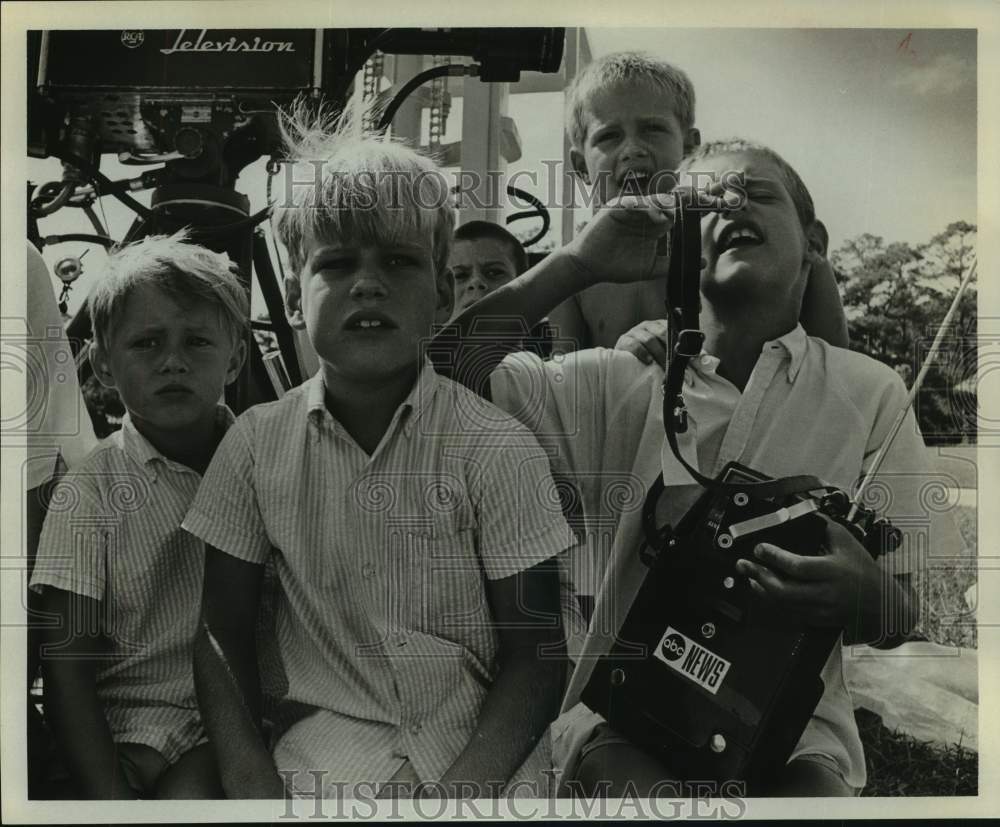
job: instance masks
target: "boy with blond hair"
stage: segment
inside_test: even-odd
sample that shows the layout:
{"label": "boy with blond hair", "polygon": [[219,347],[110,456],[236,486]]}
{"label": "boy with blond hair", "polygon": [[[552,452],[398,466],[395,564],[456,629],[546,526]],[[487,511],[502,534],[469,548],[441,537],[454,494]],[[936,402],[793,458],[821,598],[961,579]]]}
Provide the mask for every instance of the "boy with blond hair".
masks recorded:
{"label": "boy with blond hair", "polygon": [[[593,60],[574,79],[566,93],[566,132],[571,145],[570,157],[574,172],[591,188],[595,208],[621,195],[666,192],[672,188],[682,159],[699,145],[701,138],[695,123],[695,88],[686,73],[671,64],[638,52],[617,52]],[[652,282],[595,284],[565,300],[548,315],[558,341],[554,349],[561,352],[592,347],[627,347],[643,361],[650,362],[659,352],[648,353],[641,344],[647,331],[661,338],[665,328],[662,284]],[[841,346],[847,346],[846,322],[832,271],[822,258],[814,267],[802,302],[801,320],[807,332]],[[814,247],[825,252],[826,230],[819,222]]]}
{"label": "boy with blond hair", "polygon": [[244,362],[248,296],[226,257],[190,243],[180,234],[150,237],[111,253],[105,274],[89,298],[95,336],[90,356],[98,380],[119,392],[127,412],[120,430],[103,441],[56,489],[43,530],[31,587],[42,593],[42,607],[59,621],[46,630],[43,656],[46,713],[83,798],[209,798],[221,792],[196,702],[190,649],[199,614],[204,558],[203,545],[179,527],[205,470],[233,415],[217,402]]}
{"label": "boy with blond hair", "polygon": [[[422,352],[433,323],[448,320],[454,297],[447,264],[454,222],[446,181],[433,163],[398,143],[305,124],[300,117],[286,122],[295,190],[277,212],[277,234],[286,246],[294,276],[287,281],[286,302],[292,326],[306,332],[320,361],[320,372],[277,402],[252,408],[237,420],[217,454],[183,526],[207,544],[203,627],[196,645],[196,672],[206,725],[218,747],[223,786],[230,797],[407,795],[423,784],[449,796],[491,796],[503,790],[543,796],[550,759],[546,728],[558,709],[565,667],[556,556],[574,542],[553,494],[547,459],[523,425],[436,372]],[[260,683],[252,634],[262,570],[272,558],[280,585],[275,606],[278,644],[287,678],[287,691],[276,712],[269,744],[260,730]]]}

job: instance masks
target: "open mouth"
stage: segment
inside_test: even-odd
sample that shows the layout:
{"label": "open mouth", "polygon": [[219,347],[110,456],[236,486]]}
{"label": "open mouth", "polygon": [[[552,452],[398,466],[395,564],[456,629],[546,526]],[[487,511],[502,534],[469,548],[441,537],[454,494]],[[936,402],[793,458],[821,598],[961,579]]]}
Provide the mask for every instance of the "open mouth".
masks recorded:
{"label": "open mouth", "polygon": [[638,196],[648,194],[652,176],[648,172],[640,170],[629,170],[622,178],[620,184],[620,191],[621,195],[633,195]]}
{"label": "open mouth", "polygon": [[764,243],[765,239],[762,231],[755,223],[748,221],[738,221],[730,224],[723,230],[718,239],[716,246],[719,255],[729,250],[758,246]]}
{"label": "open mouth", "polygon": [[385,315],[380,313],[368,311],[361,311],[349,316],[343,327],[347,330],[365,332],[378,332],[387,331],[396,328],[395,323]]}

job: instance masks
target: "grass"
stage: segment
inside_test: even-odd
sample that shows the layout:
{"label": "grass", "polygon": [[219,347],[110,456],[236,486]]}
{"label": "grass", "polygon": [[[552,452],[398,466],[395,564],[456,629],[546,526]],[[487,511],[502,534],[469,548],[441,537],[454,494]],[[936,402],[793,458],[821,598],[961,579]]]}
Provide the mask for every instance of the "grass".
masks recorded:
{"label": "grass", "polygon": [[977,534],[976,513],[974,509],[963,507],[956,511],[956,522],[962,538],[962,549],[959,557],[931,560],[927,568],[918,578],[916,586],[921,599],[921,617],[917,631],[929,640],[945,645],[963,648],[977,648],[977,636],[974,612],[966,605],[965,592],[977,579]]}
{"label": "grass", "polygon": [[865,752],[868,774],[868,783],[861,795],[867,797],[890,796],[951,796],[976,795],[978,790],[978,753],[958,746],[942,748],[887,729],[876,714],[860,709],[855,714]]}
{"label": "grass", "polygon": [[[885,728],[879,715],[860,708],[855,714],[866,757],[868,782],[862,796],[951,796],[976,795],[978,791],[978,753],[958,746],[940,747]],[[935,563],[919,576],[916,586],[921,597],[921,617],[917,631],[927,639],[944,645],[976,649],[977,640],[974,614],[966,605],[965,592],[976,580],[977,527],[975,509],[960,508],[956,520],[963,542],[962,556],[939,565]]]}

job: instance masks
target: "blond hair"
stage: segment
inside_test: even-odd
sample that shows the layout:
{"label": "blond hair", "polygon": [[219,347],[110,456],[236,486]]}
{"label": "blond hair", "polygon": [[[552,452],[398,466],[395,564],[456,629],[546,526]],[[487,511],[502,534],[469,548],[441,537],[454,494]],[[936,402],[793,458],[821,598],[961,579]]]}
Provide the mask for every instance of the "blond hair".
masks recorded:
{"label": "blond hair", "polygon": [[114,328],[132,291],[143,285],[155,286],[172,296],[181,304],[200,301],[215,306],[234,342],[239,341],[249,325],[249,296],[228,256],[190,242],[187,229],[168,235],[153,235],[113,250],[108,258],[103,276],[87,299],[96,345],[107,352]]}
{"label": "blond hair", "polygon": [[289,112],[281,113],[280,122],[288,160],[284,198],[274,207],[274,232],[286,248],[293,271],[298,275],[307,258],[306,245],[312,240],[330,237],[388,244],[415,237],[430,239],[436,274],[445,272],[456,218],[445,176],[433,161],[401,143],[357,128],[345,116],[335,117],[320,112],[312,113],[300,102]]}
{"label": "blond hair", "polygon": [[721,155],[734,154],[748,154],[767,159],[775,165],[781,177],[782,182],[794,205],[802,228],[807,229],[816,219],[815,206],[809,190],[793,167],[776,152],[765,145],[736,137],[709,142],[699,147],[686,157],[680,166],[679,172],[691,170],[696,171],[697,161]]}
{"label": "blond hair", "polygon": [[674,101],[674,111],[682,128],[686,132],[693,127],[695,118],[695,92],[692,82],[686,73],[669,63],[655,59],[645,53],[626,51],[606,55],[591,62],[575,77],[566,92],[566,130],[574,149],[582,150],[588,128],[584,118],[586,107],[593,97],[619,84],[640,82],[669,93]]}

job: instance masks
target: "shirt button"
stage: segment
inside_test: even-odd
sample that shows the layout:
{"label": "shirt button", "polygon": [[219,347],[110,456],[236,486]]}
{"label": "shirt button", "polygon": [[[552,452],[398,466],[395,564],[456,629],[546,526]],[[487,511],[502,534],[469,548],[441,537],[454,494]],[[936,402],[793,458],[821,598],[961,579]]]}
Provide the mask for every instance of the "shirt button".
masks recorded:
{"label": "shirt button", "polygon": [[362,568],[362,572],[364,577],[369,578],[373,576],[375,572],[375,567],[370,563],[366,563]]}

